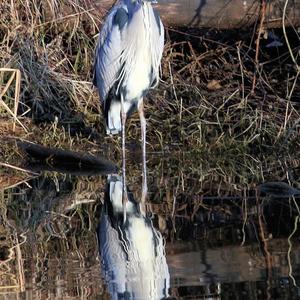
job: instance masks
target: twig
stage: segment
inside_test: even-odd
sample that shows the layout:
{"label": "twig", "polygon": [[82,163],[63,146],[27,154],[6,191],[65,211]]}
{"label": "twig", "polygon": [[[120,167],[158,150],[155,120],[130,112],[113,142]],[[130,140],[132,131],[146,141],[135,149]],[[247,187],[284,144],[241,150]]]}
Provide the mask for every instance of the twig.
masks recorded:
{"label": "twig", "polygon": [[[86,13],[87,14],[88,14],[90,18],[90,16],[89,12],[90,12],[96,9],[95,8],[91,8],[91,9],[86,10],[76,13],[64,16],[60,18],[59,18],[49,21],[33,26],[36,28],[58,22],[65,21],[67,19],[72,18],[78,16],[79,16]],[[98,28],[97,24],[93,21],[94,25]]]}
{"label": "twig", "polygon": [[[258,34],[256,42],[256,46],[255,61],[256,69],[258,69],[259,60],[258,59],[259,54],[260,38],[263,31],[263,26],[265,18],[266,12],[266,0],[261,0],[261,11],[260,22],[258,30]],[[253,80],[252,88],[251,93],[253,93],[255,89],[256,81],[256,72],[255,72]]]}
{"label": "twig", "polygon": [[240,67],[241,76],[242,80],[242,99],[244,102],[245,94],[245,90],[244,77],[243,66],[240,53],[241,42],[239,42],[237,46],[237,51]]}
{"label": "twig", "polygon": [[268,248],[268,242],[269,238],[266,238],[265,235],[265,227],[262,220],[263,218],[261,210],[260,204],[258,204],[258,222],[260,231],[260,235],[263,246],[264,254],[266,262],[267,278],[267,299],[271,299],[270,290],[271,271],[272,267],[272,257]]}
{"label": "twig", "polygon": [[290,277],[292,281],[294,286],[298,287],[296,283],[296,281],[292,273],[293,273],[293,270],[291,262],[291,257],[292,245],[291,240],[293,236],[296,232],[298,228],[299,216],[300,215],[296,216],[294,223],[294,228],[292,232],[289,236],[288,239],[289,249],[288,247],[287,257],[289,269],[289,277]]}
{"label": "twig", "polygon": [[18,181],[18,182],[8,186],[7,186],[2,189],[8,190],[6,189],[11,189],[23,183],[26,184],[30,189],[31,187],[27,181],[30,179],[35,178],[33,177],[29,177],[31,178],[27,178],[24,180]]}
{"label": "twig", "polygon": [[19,279],[20,291],[23,292],[25,291],[25,279],[23,262],[21,249],[20,245],[22,245],[26,240],[26,236],[23,235],[24,239],[25,240],[21,243],[19,243],[18,237],[16,233],[16,231],[14,235],[16,242],[16,249],[17,263],[18,267]]}
{"label": "twig", "polygon": [[169,63],[169,68],[170,76],[171,84],[175,98],[178,103],[178,100],[176,90],[174,84],[173,76],[172,72],[172,68],[170,62]]}
{"label": "twig", "polygon": [[282,26],[283,32],[286,42],[290,55],[292,60],[295,65],[297,72],[300,72],[300,66],[298,66],[297,62],[293,54],[289,41],[287,36],[285,22],[286,16],[286,12],[289,0],[286,0],[283,11],[282,22]]}
{"label": "twig", "polygon": [[242,229],[243,237],[241,245],[242,246],[244,245],[246,237],[245,231],[245,227],[247,223],[248,214],[247,209],[247,203],[246,190],[244,190],[244,197],[242,205],[243,209],[244,213],[245,211]]}
{"label": "twig", "polygon": [[35,175],[39,175],[41,174],[32,171],[21,168],[10,164],[0,162],[0,166],[6,167],[20,171],[28,173]]}

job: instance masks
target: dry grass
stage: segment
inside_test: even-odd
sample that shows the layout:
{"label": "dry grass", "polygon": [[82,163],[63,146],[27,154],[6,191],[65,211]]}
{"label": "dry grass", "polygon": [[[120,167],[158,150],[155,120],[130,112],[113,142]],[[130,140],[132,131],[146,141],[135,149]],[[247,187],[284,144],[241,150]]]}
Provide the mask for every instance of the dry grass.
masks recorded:
{"label": "dry grass", "polygon": [[[19,122],[18,123],[26,132],[27,130],[25,126],[21,123],[17,117],[18,107],[19,102],[20,86],[21,77],[20,70],[16,69],[2,68],[0,68],[0,75],[5,75],[5,73],[9,73],[11,74],[5,86],[1,91],[0,96],[0,103],[4,108],[9,115],[13,117],[14,122],[13,123],[13,131],[15,131],[15,122]],[[13,110],[9,107],[3,99],[9,89],[13,83],[13,81],[15,81],[14,92],[14,106]]]}
{"label": "dry grass", "polygon": [[[216,32],[212,30],[199,32],[191,32],[169,29],[163,62],[162,82],[157,89],[149,94],[146,103],[149,128],[148,133],[149,148],[154,151],[175,149],[213,152],[233,151],[251,153],[275,147],[285,149],[291,146],[297,147],[298,126],[299,86],[298,77],[291,64],[290,53],[286,47],[271,50],[265,47],[267,42],[261,41],[258,54],[251,32]],[[67,133],[86,136],[94,135],[98,143],[113,142],[117,139],[104,138],[104,133],[102,117],[99,113],[99,104],[98,95],[91,85],[91,73],[95,44],[102,13],[95,13],[95,9],[89,1],[82,0],[72,1],[22,1],[5,1],[1,4],[4,15],[0,24],[0,40],[1,66],[20,71],[22,75],[19,113],[24,117],[31,118],[43,127],[43,143],[51,126],[63,127]],[[133,143],[139,136],[139,124],[136,116],[128,127],[128,142]],[[297,49],[292,44],[291,51],[295,53]],[[51,145],[53,136],[51,132],[49,139]],[[299,37],[291,30],[293,36]]]}
{"label": "dry grass", "polygon": [[[213,181],[230,185],[234,181],[240,182],[239,191],[244,183],[251,185],[255,179],[258,183],[264,179],[257,166],[279,161],[288,154],[297,160],[297,150],[299,146],[299,96],[300,88],[298,74],[285,41],[285,37],[296,42],[299,37],[291,28],[284,37],[280,30],[275,31],[284,46],[276,49],[266,47],[270,41],[263,38],[268,32],[259,30],[261,38],[259,52],[255,51],[256,28],[236,31],[190,30],[172,29],[168,28],[162,68],[162,83],[146,97],[146,112],[148,120],[148,134],[149,169],[155,174],[158,161],[153,153],[173,153],[165,172],[168,178],[197,178],[207,179],[215,177]],[[96,12],[90,1],[36,1],[4,1],[0,4],[5,17],[0,20],[0,65],[6,69],[21,70],[21,88],[19,96],[17,85],[8,87],[3,100],[14,112],[14,99],[19,99],[18,118],[23,126],[17,123],[15,128],[7,110],[1,110],[0,138],[3,142],[0,151],[0,161],[14,165],[24,157],[10,137],[19,137],[49,146],[101,154],[116,162],[120,161],[120,137],[106,137],[102,117],[99,113],[99,100],[97,92],[91,86],[93,55],[99,26],[105,13],[98,7]],[[129,154],[133,156],[129,172],[132,176],[132,183],[140,180],[140,167],[135,161],[140,149],[140,128],[138,118],[135,114],[128,122],[127,135]],[[296,43],[289,46],[297,61],[296,53],[299,48]],[[2,76],[1,84],[6,87],[12,77]],[[16,176],[18,172],[11,171],[12,176]],[[185,187],[182,183],[174,185]],[[25,131],[22,126],[30,130]]]}
{"label": "dry grass", "polygon": [[[237,177],[239,182],[248,184],[248,171],[259,181],[263,179],[256,167],[257,163],[279,161],[287,154],[296,159],[299,146],[299,79],[293,61],[297,59],[298,43],[286,46],[286,38],[295,41],[300,37],[290,28],[285,35],[279,30],[275,31],[284,46],[276,49],[266,47],[270,41],[263,38],[268,32],[260,29],[258,34],[261,38],[259,48],[255,42],[257,28],[227,32],[172,29],[168,28],[162,68],[162,83],[146,97],[146,109],[148,121],[148,134],[149,168],[156,168],[157,161],[151,153],[173,153],[173,160],[166,171],[169,177],[189,178],[189,173],[201,178],[210,178],[214,173],[220,182],[225,182]],[[15,136],[49,146],[101,154],[118,163],[120,156],[120,137],[106,137],[97,94],[91,85],[93,56],[98,30],[105,12],[98,7],[96,12],[90,1],[81,0],[71,1],[36,1],[2,1],[1,6],[3,17],[0,22],[0,65],[5,69],[19,70],[21,74],[21,90],[18,94],[18,83],[5,89],[4,103],[14,110],[13,102],[19,100],[18,117],[23,126],[17,123],[15,129],[12,123],[16,118],[11,118],[6,110],[1,110],[0,137],[3,142],[0,151],[0,161],[14,165],[23,158],[11,137]],[[140,148],[140,129],[137,114],[128,121],[127,132],[128,148],[135,162]],[[129,172],[135,180],[140,180],[139,165],[132,162]],[[8,86],[13,76],[2,76],[2,87]],[[21,126],[29,129],[28,134]],[[291,50],[294,56],[291,60]]]}
{"label": "dry grass", "polygon": [[[241,233],[241,222],[247,225],[250,218],[256,222],[256,203],[251,201],[259,183],[266,181],[287,181],[295,187],[299,187],[299,117],[300,94],[299,75],[294,63],[299,64],[299,35],[292,29],[287,29],[285,37],[280,30],[275,31],[284,46],[279,48],[268,48],[267,32],[254,28],[236,31],[192,30],[168,28],[162,68],[162,83],[146,97],[146,115],[148,119],[148,177],[150,208],[156,215],[160,229],[170,239],[183,238],[186,222],[192,222],[194,238],[205,240],[205,229],[213,235],[212,240],[217,243],[222,230],[208,231],[209,221],[201,228],[200,215],[208,219],[217,216],[229,220],[238,209],[238,225],[233,228]],[[13,72],[1,72],[0,83],[0,143],[0,162],[20,167],[23,157],[15,142],[16,137],[49,146],[104,155],[116,162],[120,161],[120,137],[106,137],[102,117],[99,113],[99,98],[91,84],[93,56],[99,26],[105,13],[98,6],[96,15],[93,1],[83,0],[16,1],[4,0],[0,4],[0,67]],[[1,282],[3,286],[15,285],[15,291],[22,288],[21,259],[16,247],[20,242],[15,239],[17,233],[27,232],[32,241],[21,248],[27,253],[39,253],[37,257],[25,257],[34,264],[36,277],[47,278],[57,271],[55,263],[49,265],[51,269],[44,267],[53,257],[58,266],[63,265],[67,268],[70,257],[82,265],[87,262],[84,257],[95,259],[90,277],[99,276],[95,235],[99,206],[105,186],[104,178],[67,178],[55,173],[47,174],[42,179],[18,185],[32,177],[25,172],[6,168],[0,168],[0,200],[1,221],[0,236],[11,237],[0,244],[3,250],[16,249],[12,257],[1,265],[9,269],[9,281]],[[140,125],[136,114],[129,121],[127,126],[128,158],[128,184],[138,199],[141,188],[140,147]],[[84,289],[90,289],[89,276],[75,277]],[[72,275],[63,277],[69,288],[75,286]],[[260,236],[268,235],[263,229],[258,228]],[[263,207],[265,199],[261,199],[257,207]],[[261,38],[259,45],[255,41],[258,34]],[[286,41],[286,36],[290,42],[290,51]],[[296,210],[291,204],[288,211]]]}
{"label": "dry grass", "polygon": [[[209,155],[212,159],[222,161],[222,154],[229,161],[244,161],[248,156],[267,155],[276,149],[276,153],[292,152],[299,147],[299,96],[299,80],[287,47],[272,49],[266,47],[267,41],[261,39],[259,53],[255,49],[255,34],[245,31],[217,32],[212,30],[204,31],[187,31],[168,29],[162,69],[162,81],[157,89],[147,96],[146,104],[148,121],[148,149],[153,152],[179,151],[196,153],[202,159]],[[45,1],[3,1],[1,5],[4,16],[0,24],[0,40],[1,66],[6,69],[19,70],[21,74],[21,91],[19,96],[17,90],[12,86],[7,89],[3,102],[12,107],[12,99],[20,99],[19,110],[19,118],[24,126],[30,128],[27,135],[17,126],[15,135],[46,145],[78,150],[97,152],[100,143],[102,153],[109,150],[111,159],[115,160],[119,158],[119,138],[105,137],[102,117],[99,113],[99,102],[97,92],[91,87],[91,73],[94,49],[102,13],[95,13],[95,9],[89,1]],[[138,119],[136,115],[129,122],[127,129],[128,143],[131,150],[139,149],[140,132]],[[6,131],[1,131],[2,138],[12,134],[7,117],[0,125]],[[8,151],[2,150],[1,159],[9,163],[14,159],[7,156]],[[10,82],[10,78],[4,75],[2,83],[6,85]],[[290,45],[292,53],[296,53],[297,47]],[[299,38],[291,29],[287,33]],[[2,116],[8,116],[7,111],[0,111]]]}

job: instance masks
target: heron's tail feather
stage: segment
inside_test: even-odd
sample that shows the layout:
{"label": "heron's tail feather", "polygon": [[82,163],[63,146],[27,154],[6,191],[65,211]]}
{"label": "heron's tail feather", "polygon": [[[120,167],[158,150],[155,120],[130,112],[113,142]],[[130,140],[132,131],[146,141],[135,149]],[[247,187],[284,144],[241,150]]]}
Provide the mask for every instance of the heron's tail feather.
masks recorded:
{"label": "heron's tail feather", "polygon": [[[122,129],[121,112],[121,101],[116,100],[112,100],[105,109],[106,128],[107,134],[116,134],[121,133]],[[140,100],[135,100],[131,101],[124,101],[124,110],[126,115],[126,119],[130,117],[133,112],[136,111],[139,101]]]}
{"label": "heron's tail feather", "polygon": [[122,129],[121,124],[121,103],[116,101],[113,101],[110,105],[110,106],[107,112],[106,119],[106,130],[107,134],[116,134],[120,133]]}

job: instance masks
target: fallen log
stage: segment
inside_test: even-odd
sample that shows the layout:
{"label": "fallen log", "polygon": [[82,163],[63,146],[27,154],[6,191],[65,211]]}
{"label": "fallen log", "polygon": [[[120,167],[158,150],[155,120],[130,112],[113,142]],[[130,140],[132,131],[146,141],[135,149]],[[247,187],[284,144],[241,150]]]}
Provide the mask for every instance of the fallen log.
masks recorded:
{"label": "fallen log", "polygon": [[[184,27],[206,28],[229,29],[251,26],[256,22],[260,15],[260,8],[261,2],[256,0],[209,0],[159,0],[155,6],[160,13],[165,25],[169,26]],[[287,0],[266,1],[266,13],[264,25],[265,28],[273,28],[282,26],[282,22],[284,7],[287,1],[285,20],[286,26],[300,26],[300,0],[289,1]],[[97,6],[97,11],[107,10],[112,6],[115,1],[111,0],[96,0],[93,5]]]}
{"label": "fallen log", "polygon": [[50,148],[40,145],[24,141],[17,141],[18,146],[27,154],[28,161],[25,166],[27,169],[35,172],[44,171],[54,171],[68,174],[79,175],[90,175],[111,174],[117,172],[117,167],[111,162],[101,157],[97,157],[87,153],[83,153],[66,150],[55,148]]}

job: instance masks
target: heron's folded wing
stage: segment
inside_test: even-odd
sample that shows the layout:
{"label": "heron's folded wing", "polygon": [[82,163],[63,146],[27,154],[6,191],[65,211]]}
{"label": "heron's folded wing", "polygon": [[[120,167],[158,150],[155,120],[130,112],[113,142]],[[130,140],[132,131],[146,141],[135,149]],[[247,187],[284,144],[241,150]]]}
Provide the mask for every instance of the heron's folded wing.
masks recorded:
{"label": "heron's folded wing", "polygon": [[100,33],[95,55],[94,76],[93,82],[95,86],[97,86],[102,101],[106,101],[106,99],[110,90],[118,79],[122,68],[121,59],[122,53],[124,49],[121,32],[128,21],[128,16],[126,8],[122,7],[121,5],[117,5],[110,12]]}
{"label": "heron's folded wing", "polygon": [[153,48],[151,52],[152,52],[152,67],[153,69],[151,81],[151,87],[155,87],[158,83],[159,79],[159,75],[161,60],[163,52],[164,46],[164,27],[157,11],[153,9],[152,13],[150,17],[152,18],[152,24],[155,24],[152,29],[153,31],[151,45]]}

